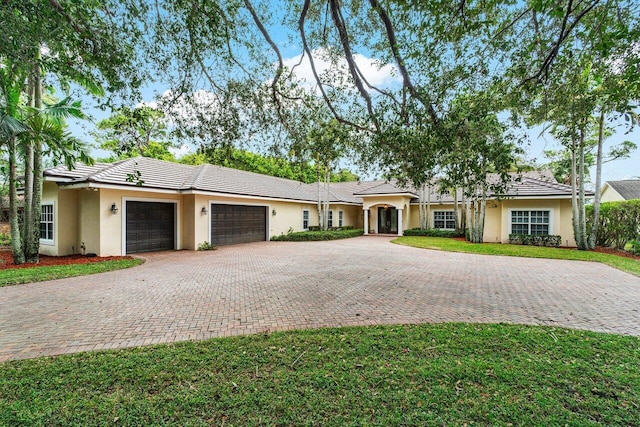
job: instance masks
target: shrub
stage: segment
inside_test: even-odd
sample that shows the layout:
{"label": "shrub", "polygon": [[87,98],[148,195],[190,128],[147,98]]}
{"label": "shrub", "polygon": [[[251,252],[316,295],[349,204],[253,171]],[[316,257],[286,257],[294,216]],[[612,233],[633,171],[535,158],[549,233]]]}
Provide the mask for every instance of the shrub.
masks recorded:
{"label": "shrub", "polygon": [[636,255],[640,255],[640,240],[632,240],[630,243],[630,252]]}
{"label": "shrub", "polygon": [[10,246],[11,244],[11,239],[9,234],[7,233],[0,233],[0,246]]}
{"label": "shrub", "polygon": [[440,237],[461,237],[462,234],[454,230],[429,229],[413,228],[415,229],[409,229],[404,231],[403,236],[417,236]]}
{"label": "shrub", "polygon": [[537,235],[515,234],[509,234],[509,241],[511,244],[524,245],[530,245],[552,247],[559,247],[561,242],[561,235]]}
{"label": "shrub", "polygon": [[212,243],[208,241],[201,242],[198,246],[197,250],[200,251],[204,251],[217,250],[217,247],[212,244]]}
{"label": "shrub", "polygon": [[[596,237],[596,246],[614,247],[618,249],[624,249],[626,243],[632,240],[640,240],[640,199],[626,201],[601,203],[600,210],[599,228]],[[586,206],[588,230],[590,233],[593,223],[593,206]]]}
{"label": "shrub", "polygon": [[364,230],[360,229],[343,229],[341,230],[316,231],[292,232],[294,233],[283,234],[279,236],[274,236],[270,239],[273,241],[311,241],[334,240],[355,237],[362,235]]}

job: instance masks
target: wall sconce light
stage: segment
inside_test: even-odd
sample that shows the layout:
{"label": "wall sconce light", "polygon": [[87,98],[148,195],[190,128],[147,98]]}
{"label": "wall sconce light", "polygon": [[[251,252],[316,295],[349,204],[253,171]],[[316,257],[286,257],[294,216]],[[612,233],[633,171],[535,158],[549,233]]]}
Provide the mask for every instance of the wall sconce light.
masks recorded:
{"label": "wall sconce light", "polygon": [[385,204],[384,207],[385,210],[388,209],[388,205]]}
{"label": "wall sconce light", "polygon": [[206,206],[203,206],[201,210],[201,214],[204,215],[205,215],[209,212],[208,211]]}
{"label": "wall sconce light", "polygon": [[276,209],[273,209],[272,212],[272,216],[276,216],[277,212]]}
{"label": "wall sconce light", "polygon": [[116,215],[118,212],[118,208],[115,202],[111,205],[110,211],[111,209],[112,214]]}

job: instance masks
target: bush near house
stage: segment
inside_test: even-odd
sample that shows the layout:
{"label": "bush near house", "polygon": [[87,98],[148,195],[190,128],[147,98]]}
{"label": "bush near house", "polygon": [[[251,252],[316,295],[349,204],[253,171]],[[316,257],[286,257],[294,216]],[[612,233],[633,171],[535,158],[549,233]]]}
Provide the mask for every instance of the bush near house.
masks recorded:
{"label": "bush near house", "polygon": [[[596,236],[596,246],[613,247],[617,249],[624,249],[627,243],[632,240],[640,240],[640,199],[615,202],[607,202],[601,203],[600,208],[599,230]],[[588,232],[590,232],[593,222],[593,206],[586,206]]]}
{"label": "bush near house", "polygon": [[403,235],[406,236],[417,236],[440,237],[450,237],[448,238],[456,237],[460,237],[463,235],[458,232],[454,230],[429,229],[428,229],[413,228],[413,229],[404,230]]}
{"label": "bush near house", "polygon": [[561,235],[536,235],[514,234],[509,234],[509,244],[525,245],[529,245],[551,247],[559,247],[562,240]]}
{"label": "bush near house", "polygon": [[335,240],[360,236],[363,234],[363,229],[355,229],[351,228],[347,229],[341,229],[324,231],[315,231],[293,232],[277,236],[272,236],[271,241],[312,241]]}

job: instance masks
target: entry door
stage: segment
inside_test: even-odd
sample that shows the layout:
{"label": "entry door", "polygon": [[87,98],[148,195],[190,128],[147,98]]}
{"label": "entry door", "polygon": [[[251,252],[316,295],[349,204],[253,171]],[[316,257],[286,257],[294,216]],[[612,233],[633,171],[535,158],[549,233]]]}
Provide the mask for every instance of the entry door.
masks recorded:
{"label": "entry door", "polygon": [[398,213],[395,207],[378,207],[378,233],[383,234],[398,234]]}

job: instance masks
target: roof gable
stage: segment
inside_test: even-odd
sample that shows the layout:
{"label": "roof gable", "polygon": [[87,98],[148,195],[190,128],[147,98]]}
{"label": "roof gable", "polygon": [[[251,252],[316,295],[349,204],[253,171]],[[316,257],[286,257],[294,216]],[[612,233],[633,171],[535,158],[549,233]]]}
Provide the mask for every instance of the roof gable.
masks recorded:
{"label": "roof gable", "polygon": [[640,179],[633,179],[630,180],[607,181],[607,184],[617,192],[622,197],[626,200],[636,199],[640,199]]}

